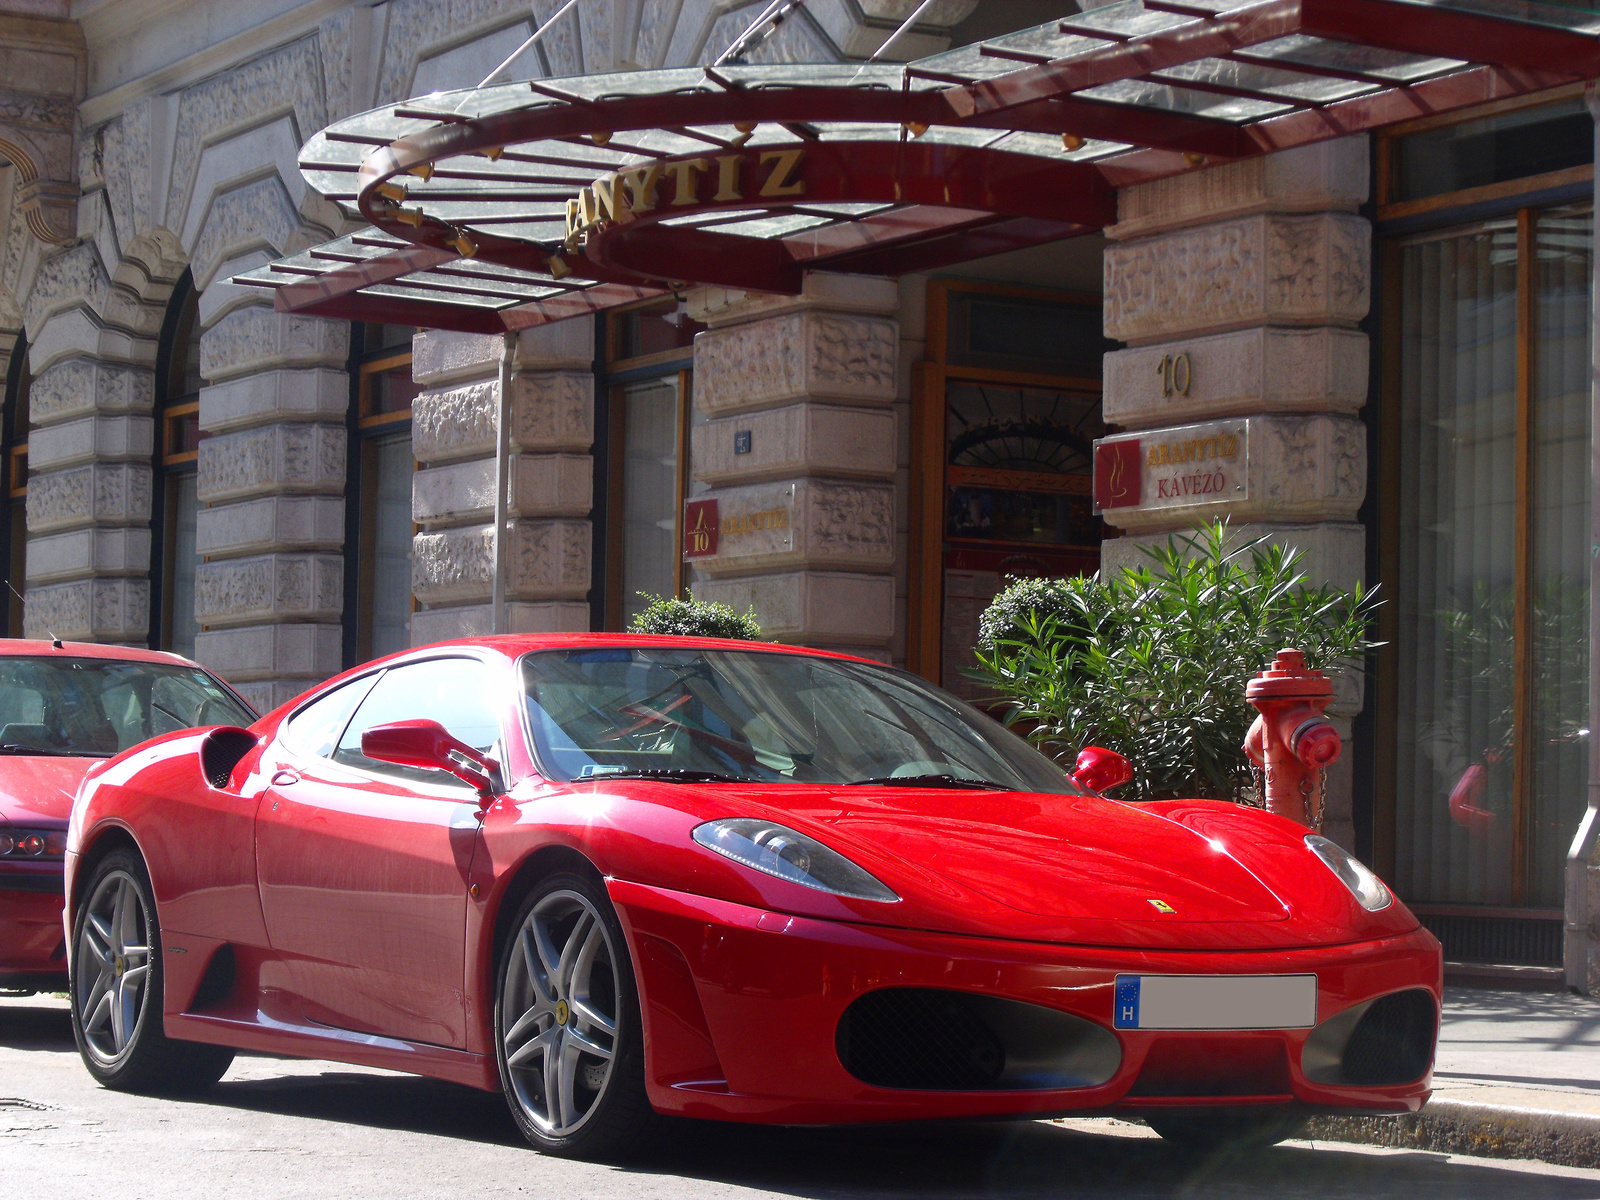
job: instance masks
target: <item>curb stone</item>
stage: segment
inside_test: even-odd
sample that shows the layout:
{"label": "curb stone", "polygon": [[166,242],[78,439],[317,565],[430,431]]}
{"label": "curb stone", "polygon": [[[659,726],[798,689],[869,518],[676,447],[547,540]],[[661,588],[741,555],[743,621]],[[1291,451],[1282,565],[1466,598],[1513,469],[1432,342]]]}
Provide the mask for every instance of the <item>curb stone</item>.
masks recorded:
{"label": "curb stone", "polygon": [[1600,1115],[1501,1106],[1434,1098],[1420,1113],[1394,1117],[1314,1117],[1300,1138],[1349,1142],[1494,1158],[1535,1160],[1561,1166],[1600,1168]]}

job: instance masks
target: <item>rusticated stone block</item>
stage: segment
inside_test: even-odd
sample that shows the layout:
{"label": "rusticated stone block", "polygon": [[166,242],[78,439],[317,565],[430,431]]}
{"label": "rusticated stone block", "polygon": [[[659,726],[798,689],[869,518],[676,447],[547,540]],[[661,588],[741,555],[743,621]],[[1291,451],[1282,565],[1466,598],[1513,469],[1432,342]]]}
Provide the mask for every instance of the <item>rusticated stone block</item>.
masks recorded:
{"label": "rusticated stone block", "polygon": [[60,359],[41,372],[31,385],[29,397],[29,418],[35,426],[44,425],[94,413],[134,412],[147,413],[154,407],[154,372],[146,367],[103,362],[81,357]]}
{"label": "rusticated stone block", "polygon": [[[691,461],[695,479],[717,486],[809,475],[886,479],[893,476],[896,468],[896,422],[893,410],[853,408],[833,405],[799,404],[776,409],[710,420],[693,428]],[[741,454],[742,435],[748,435],[748,449]]]}
{"label": "rusticated stone block", "polygon": [[145,464],[121,463],[92,465],[36,475],[29,479],[26,503],[27,525],[30,533],[40,533],[92,524],[110,525],[148,523],[151,511],[151,468]]}
{"label": "rusticated stone block", "polygon": [[237,503],[199,509],[196,520],[196,549],[201,556],[257,554],[281,550],[338,549],[344,540],[345,498],[330,496],[269,496]]}
{"label": "rusticated stone block", "polygon": [[116,578],[87,580],[44,587],[28,588],[24,615],[24,636],[31,638],[57,637],[66,640],[113,642],[142,642],[149,636],[149,583],[148,579]]}
{"label": "rusticated stone block", "polygon": [[1336,327],[1305,329],[1258,327],[1229,333],[1185,339],[1105,354],[1103,412],[1106,423],[1128,429],[1250,413],[1334,411],[1355,414],[1366,402],[1368,387],[1368,341],[1364,332]]}
{"label": "rusticated stone block", "polygon": [[[516,455],[508,460],[508,511],[517,517],[585,516],[592,507],[592,458],[587,455]],[[413,477],[413,519],[421,525],[492,519],[494,510],[495,463],[488,459],[420,470]]]}
{"label": "rusticated stone block", "polygon": [[285,424],[252,429],[210,438],[199,443],[197,492],[201,500],[213,502],[278,491],[329,492],[341,491],[345,482],[347,435],[343,427],[315,424]]}
{"label": "rusticated stone block", "polygon": [[195,637],[195,659],[233,684],[291,678],[302,681],[296,686],[304,689],[306,679],[320,680],[338,673],[341,669],[342,629],[338,624],[293,623],[200,632]]}
{"label": "rusticated stone block", "polygon": [[26,577],[30,584],[53,582],[93,575],[146,574],[150,564],[151,533],[149,528],[124,527],[120,528],[88,528],[29,540],[26,558]]}
{"label": "rusticated stone block", "polygon": [[1365,134],[1325,141],[1122,188],[1118,192],[1118,223],[1105,231],[1109,238],[1121,240],[1200,223],[1263,212],[1354,211],[1369,197],[1369,146]]}
{"label": "rusticated stone block", "polygon": [[343,611],[343,562],[341,556],[322,554],[276,554],[203,563],[197,568],[195,588],[195,616],[203,626],[226,626],[283,620],[314,621],[338,621]]}
{"label": "rusticated stone block", "polygon": [[1136,344],[1262,324],[1298,325],[1355,324],[1367,314],[1370,300],[1370,224],[1361,218],[1344,212],[1307,215],[1259,214],[1109,246],[1104,254],[1104,327],[1106,336]]}
{"label": "rusticated stone block", "polygon": [[41,472],[98,460],[133,459],[150,460],[153,444],[153,420],[146,415],[87,417],[33,430],[28,439],[29,470]]}
{"label": "rusticated stone block", "polygon": [[892,278],[807,270],[803,278],[801,295],[788,295],[754,292],[711,286],[692,289],[687,295],[689,317],[715,329],[796,311],[815,309],[879,315],[895,315],[901,307],[900,282]]}
{"label": "rusticated stone block", "polygon": [[199,423],[202,430],[215,433],[277,421],[313,420],[334,422],[343,421],[349,405],[350,379],[346,372],[319,368],[306,370],[281,370],[257,373],[202,388],[199,400]]}
{"label": "rusticated stone block", "polygon": [[[1141,462],[1148,464],[1165,450],[1174,452],[1160,465],[1145,465],[1140,506],[1109,508],[1102,515],[1110,525],[1130,533],[1188,529],[1193,523],[1225,516],[1235,522],[1353,521],[1366,493],[1367,429],[1361,421],[1347,416],[1311,415],[1307,416],[1255,416],[1207,425],[1147,430],[1139,435]],[[1211,436],[1224,423],[1236,432],[1242,426],[1245,434],[1235,456],[1219,465],[1214,458],[1183,461],[1177,448]],[[1212,487],[1209,480],[1226,478],[1226,484]]]}
{"label": "rusticated stone block", "polygon": [[895,585],[892,576],[803,571],[791,573],[696,581],[692,589],[696,599],[723,602],[741,612],[753,607],[764,636],[791,643],[884,646],[891,640],[894,631]]}
{"label": "rusticated stone block", "polygon": [[[484,636],[493,633],[492,608],[488,605],[461,606],[420,610],[411,615],[412,646],[420,646],[460,638]],[[507,633],[527,633],[587,632],[590,628],[591,610],[589,603],[573,601],[551,601],[547,602],[514,602],[507,605]]]}
{"label": "rusticated stone block", "polygon": [[[1300,569],[1311,586],[1329,584],[1348,589],[1364,580],[1366,563],[1366,528],[1355,523],[1325,522],[1298,524],[1254,522],[1229,524],[1226,544],[1233,549],[1262,538],[1268,543],[1296,549],[1303,553]],[[1176,537],[1181,548],[1190,530],[1110,537],[1101,544],[1101,568],[1102,572],[1154,566],[1144,547],[1164,547],[1170,538]]]}
{"label": "rusticated stone block", "polygon": [[201,374],[209,383],[219,383],[237,376],[283,367],[324,366],[343,369],[349,356],[348,323],[279,313],[258,305],[231,310],[201,335]]}
{"label": "rusticated stone block", "polygon": [[[583,599],[589,591],[592,545],[589,521],[516,521],[508,524],[506,592],[508,598],[523,600]],[[419,601],[430,605],[487,601],[492,593],[493,539],[490,525],[416,535],[413,542],[413,593]]]}
{"label": "rusticated stone block", "polygon": [[[533,451],[585,451],[593,444],[593,374],[573,371],[530,371],[513,374],[509,436],[513,447]],[[490,379],[422,393],[413,401],[412,447],[418,462],[435,463],[494,454],[498,411],[498,380]]]}
{"label": "rusticated stone block", "polygon": [[[503,337],[493,334],[473,334],[427,329],[413,338],[413,379],[430,387],[476,377],[494,376],[502,356]],[[573,368],[586,371],[593,365],[595,348],[593,319],[585,316],[533,327],[519,333],[513,356],[513,370]]]}
{"label": "rusticated stone block", "polygon": [[892,483],[859,483],[804,478],[795,482],[756,484],[710,492],[694,497],[695,501],[716,500],[719,534],[716,554],[689,560],[695,568],[716,576],[827,567],[870,571],[891,569],[894,563],[896,491]]}
{"label": "rusticated stone block", "polygon": [[775,316],[702,333],[694,340],[695,406],[714,416],[773,407],[803,399],[889,404],[896,398],[899,335],[896,321],[885,317],[810,310]]}

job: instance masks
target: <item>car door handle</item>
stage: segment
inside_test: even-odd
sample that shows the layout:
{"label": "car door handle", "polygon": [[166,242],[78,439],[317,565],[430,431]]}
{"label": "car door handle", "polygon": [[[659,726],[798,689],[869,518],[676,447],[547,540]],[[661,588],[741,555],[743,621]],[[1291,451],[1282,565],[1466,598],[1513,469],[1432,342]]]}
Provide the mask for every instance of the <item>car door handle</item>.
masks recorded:
{"label": "car door handle", "polygon": [[289,769],[281,769],[274,774],[271,781],[272,785],[280,787],[292,785],[300,781],[301,776],[296,772]]}

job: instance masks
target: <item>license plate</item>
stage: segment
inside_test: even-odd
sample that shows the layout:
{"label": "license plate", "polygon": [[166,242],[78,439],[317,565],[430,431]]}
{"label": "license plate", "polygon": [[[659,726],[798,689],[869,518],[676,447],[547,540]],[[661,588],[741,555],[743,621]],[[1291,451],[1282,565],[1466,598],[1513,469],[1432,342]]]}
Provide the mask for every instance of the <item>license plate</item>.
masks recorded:
{"label": "license plate", "polygon": [[1115,982],[1114,1027],[1120,1029],[1165,1030],[1237,1030],[1310,1028],[1316,1024],[1317,978],[1315,974],[1220,976],[1118,975]]}

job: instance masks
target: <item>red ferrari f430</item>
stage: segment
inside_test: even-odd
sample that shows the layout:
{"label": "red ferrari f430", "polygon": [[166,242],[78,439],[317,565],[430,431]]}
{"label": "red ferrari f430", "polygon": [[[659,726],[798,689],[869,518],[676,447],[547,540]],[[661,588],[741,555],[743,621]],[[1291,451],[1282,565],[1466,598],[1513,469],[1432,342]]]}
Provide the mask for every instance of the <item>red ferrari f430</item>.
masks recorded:
{"label": "red ferrari f430", "polygon": [[612,635],[483,638],[415,650],[354,669],[251,725],[172,733],[93,766],[76,799],[66,857],[74,1028],[87,1069],[107,1087],[172,1091],[216,1082],[238,1049],[341,1060],[502,1090],[526,1139],[547,1152],[601,1156],[628,1148],[660,1114],[752,1122],[812,1124],[1093,1113],[1142,1117],[1169,1139],[1265,1143],[1290,1135],[1307,1114],[1415,1112],[1429,1096],[1442,986],[1440,946],[1372,872],[1340,847],[1266,812],[1210,800],[1125,804],[1096,793],[978,711],[906,672],[847,656],[742,642]]}

